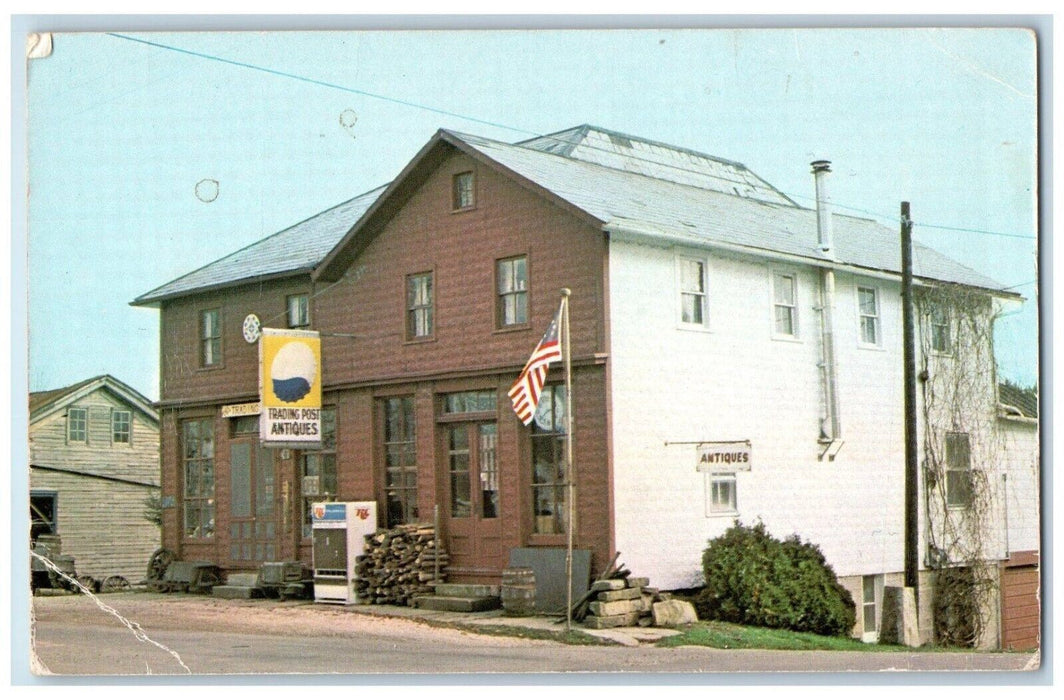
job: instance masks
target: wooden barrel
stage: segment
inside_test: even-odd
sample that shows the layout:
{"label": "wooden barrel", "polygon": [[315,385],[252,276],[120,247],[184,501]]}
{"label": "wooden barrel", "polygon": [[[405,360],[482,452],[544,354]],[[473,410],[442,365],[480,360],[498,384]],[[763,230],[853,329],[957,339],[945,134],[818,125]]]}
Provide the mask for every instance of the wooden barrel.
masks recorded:
{"label": "wooden barrel", "polygon": [[535,614],[536,582],[534,570],[530,568],[517,567],[503,570],[500,593],[504,614],[511,616],[529,616]]}

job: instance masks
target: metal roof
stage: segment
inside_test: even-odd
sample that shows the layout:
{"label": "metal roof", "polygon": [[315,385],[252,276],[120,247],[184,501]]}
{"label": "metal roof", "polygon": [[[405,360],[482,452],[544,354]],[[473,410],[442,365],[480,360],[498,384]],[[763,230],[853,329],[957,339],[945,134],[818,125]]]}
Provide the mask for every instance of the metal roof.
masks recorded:
{"label": "metal roof", "polygon": [[[689,242],[693,247],[718,243],[745,248],[752,253],[781,253],[809,259],[810,263],[833,262],[874,270],[901,273],[899,233],[872,220],[837,214],[833,214],[834,250],[830,258],[819,249],[815,210],[788,204],[776,204],[626,171],[529,148],[470,135],[448,132],[475,150],[604,223],[605,227],[637,228],[646,235]],[[928,247],[914,244],[914,273],[917,277],[1004,291],[1004,286]]]}
{"label": "metal roof", "polygon": [[135,299],[133,305],[153,305],[166,299],[194,292],[272,277],[284,276],[310,271],[341,239],[384,190],[386,186],[381,186],[331,208],[148,292]]}
{"label": "metal roof", "polygon": [[740,163],[719,158],[695,151],[585,124],[574,128],[521,142],[515,145],[642,175],[778,204],[797,206],[792,200]]}
{"label": "metal roof", "polygon": [[[395,192],[397,185],[421,166],[434,168],[432,156],[438,148],[457,147],[496,164],[604,225],[639,231],[642,235],[695,246],[721,244],[759,254],[783,254],[808,260],[809,264],[832,263],[891,273],[900,273],[899,233],[872,220],[837,214],[833,215],[834,249],[830,258],[819,250],[815,210],[797,205],[739,163],[587,125],[582,126],[516,144],[442,130],[420,151],[396,182],[367,192],[159,287],[135,299],[133,305],[155,305],[168,298],[265,279],[312,272],[317,266],[335,264],[339,250],[353,241],[357,222],[374,218],[385,191]],[[979,287],[1007,293],[1001,284],[923,245],[914,245],[914,272],[918,277]]]}

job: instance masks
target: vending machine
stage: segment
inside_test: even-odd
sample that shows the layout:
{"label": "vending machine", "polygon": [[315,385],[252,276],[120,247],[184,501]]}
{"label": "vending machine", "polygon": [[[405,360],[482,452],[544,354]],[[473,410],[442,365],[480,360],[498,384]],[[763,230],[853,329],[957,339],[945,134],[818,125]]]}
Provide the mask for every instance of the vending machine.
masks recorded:
{"label": "vending machine", "polygon": [[358,502],[339,502],[313,503],[312,515],[314,586],[315,602],[347,604],[357,603],[356,586],[356,557],[365,552],[365,536],[375,533],[377,524],[376,503],[372,501]]}

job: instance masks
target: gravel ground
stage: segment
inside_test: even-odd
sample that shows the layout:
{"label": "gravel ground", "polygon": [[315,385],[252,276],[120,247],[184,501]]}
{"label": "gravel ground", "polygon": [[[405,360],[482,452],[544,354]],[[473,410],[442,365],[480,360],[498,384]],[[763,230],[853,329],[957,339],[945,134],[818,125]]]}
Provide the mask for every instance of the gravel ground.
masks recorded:
{"label": "gravel ground", "polygon": [[[408,639],[436,640],[461,639],[467,644],[480,640],[485,646],[498,647],[525,645],[531,640],[473,634],[467,631],[431,626],[410,618],[414,611],[401,608],[319,605],[306,601],[248,600],[220,599],[199,595],[129,592],[97,596],[100,603],[115,609],[120,615],[143,626],[150,636],[150,630],[199,630],[289,636],[346,636],[362,634],[371,631],[375,634],[391,634]],[[112,615],[104,611],[86,595],[36,596],[31,614],[34,619],[43,623],[54,620],[86,626],[118,622]],[[430,615],[425,616],[445,622],[458,622],[462,615]]]}

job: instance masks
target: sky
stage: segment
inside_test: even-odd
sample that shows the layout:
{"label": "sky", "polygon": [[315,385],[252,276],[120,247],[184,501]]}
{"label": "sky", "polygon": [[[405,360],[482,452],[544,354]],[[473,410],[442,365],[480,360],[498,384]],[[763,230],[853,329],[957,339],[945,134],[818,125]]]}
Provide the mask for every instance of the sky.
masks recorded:
{"label": "sky", "polygon": [[440,127],[512,142],[586,123],[739,161],[805,207],[814,205],[810,160],[832,160],[831,192],[836,212],[869,217],[896,228],[901,200],[911,201],[915,238],[1021,293],[1027,302],[998,321],[995,337],[999,376],[1028,386],[1038,378],[1036,37],[1018,29],[761,29],[538,31],[136,32],[56,34],[51,55],[28,61],[28,379],[31,392],[59,387],[109,372],[154,400],[158,398],[158,310],[129,306],[134,297],[393,178]]}

